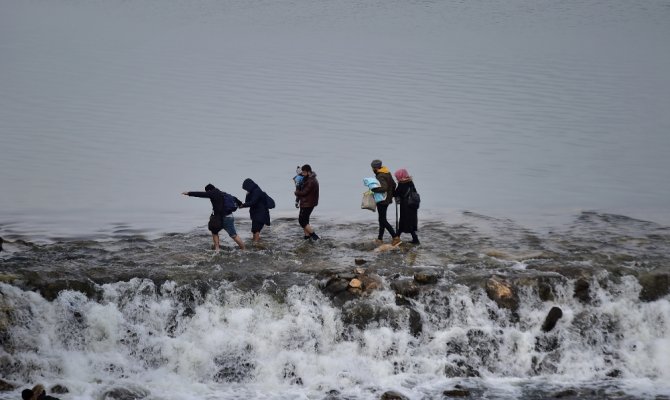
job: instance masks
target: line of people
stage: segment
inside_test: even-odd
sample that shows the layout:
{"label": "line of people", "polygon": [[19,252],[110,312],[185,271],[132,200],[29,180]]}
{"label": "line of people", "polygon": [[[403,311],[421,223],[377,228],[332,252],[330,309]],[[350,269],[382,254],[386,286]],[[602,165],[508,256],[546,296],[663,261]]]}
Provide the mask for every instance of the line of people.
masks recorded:
{"label": "line of people", "polygon": [[[182,192],[183,195],[209,199],[212,205],[212,212],[208,226],[212,234],[213,246],[214,250],[220,250],[219,231],[224,230],[240,249],[245,250],[245,244],[236,232],[233,212],[242,208],[249,208],[250,217],[252,224],[253,244],[260,242],[260,234],[263,227],[271,225],[269,210],[275,207],[274,202],[252,179],[246,178],[241,187],[247,192],[244,203],[232,195],[220,190],[210,183],[205,186],[205,191],[190,191]],[[405,169],[400,169],[395,172],[398,185],[394,180],[388,168],[382,165],[381,160],[375,160],[370,164],[379,184],[372,191],[381,194],[380,200],[375,203],[378,212],[379,232],[376,242],[381,245],[386,230],[391,236],[393,245],[400,244],[400,233],[411,233],[413,244],[419,244],[417,233],[418,227],[417,207],[407,201],[409,194],[416,191],[412,178]],[[299,210],[298,222],[303,230],[305,240],[311,239],[315,241],[320,239],[310,222],[311,215],[319,201],[319,183],[316,174],[308,163],[296,170],[296,175],[293,179],[295,184],[296,206]],[[400,209],[400,217],[395,230],[387,219],[387,211],[394,198]]]}

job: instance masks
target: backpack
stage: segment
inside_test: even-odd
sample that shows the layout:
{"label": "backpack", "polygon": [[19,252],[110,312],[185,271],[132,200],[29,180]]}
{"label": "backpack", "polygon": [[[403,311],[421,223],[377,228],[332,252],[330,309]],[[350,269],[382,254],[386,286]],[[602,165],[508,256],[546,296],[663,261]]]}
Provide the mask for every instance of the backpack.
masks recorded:
{"label": "backpack", "polygon": [[228,215],[232,213],[237,210],[237,205],[233,196],[229,194],[224,192],[223,195],[223,209],[224,215]]}
{"label": "backpack", "polygon": [[276,206],[275,202],[270,196],[265,193],[264,192],[265,197],[266,205],[268,209],[272,209]]}
{"label": "backpack", "polygon": [[413,209],[419,209],[420,205],[420,196],[418,192],[416,190],[412,189],[407,193],[406,198],[406,202],[407,206]]}

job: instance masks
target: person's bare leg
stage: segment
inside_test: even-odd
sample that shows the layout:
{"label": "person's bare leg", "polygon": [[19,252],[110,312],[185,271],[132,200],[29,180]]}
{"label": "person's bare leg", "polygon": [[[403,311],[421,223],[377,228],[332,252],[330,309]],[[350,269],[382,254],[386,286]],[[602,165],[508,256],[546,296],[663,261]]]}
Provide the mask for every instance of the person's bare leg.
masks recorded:
{"label": "person's bare leg", "polygon": [[260,242],[260,232],[257,232],[253,233],[253,242],[256,244]]}
{"label": "person's bare leg", "polygon": [[212,236],[214,248],[216,251],[220,250],[220,242],[219,235],[217,234],[212,234]]}
{"label": "person's bare leg", "polygon": [[237,235],[233,237],[232,238],[237,245],[238,245],[241,250],[245,250],[245,246],[243,241],[242,240],[239,236],[240,235]]}

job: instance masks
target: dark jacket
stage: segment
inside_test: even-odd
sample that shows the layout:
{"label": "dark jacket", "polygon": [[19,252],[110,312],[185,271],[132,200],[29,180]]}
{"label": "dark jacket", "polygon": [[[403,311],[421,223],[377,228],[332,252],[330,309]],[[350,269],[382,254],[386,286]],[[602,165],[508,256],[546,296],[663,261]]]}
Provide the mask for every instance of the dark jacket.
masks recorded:
{"label": "dark jacket", "polygon": [[399,205],[400,213],[398,229],[399,233],[410,233],[418,230],[418,210],[410,207],[407,204],[407,197],[410,191],[416,191],[415,184],[411,181],[403,181],[399,182],[395,191],[394,196]]}
{"label": "dark jacket", "polygon": [[374,192],[386,192],[386,199],[377,203],[380,204],[388,205],[393,202],[393,198],[394,192],[396,188],[396,184],[392,176],[387,167],[382,167],[377,171],[376,176],[377,179],[380,183],[381,187],[371,190]]}
{"label": "dark jacket", "polygon": [[[216,188],[208,191],[200,192],[197,191],[193,192],[187,192],[188,196],[204,198],[209,198],[212,204],[212,208],[214,215],[221,216],[225,216],[229,214],[224,214],[224,192],[220,191],[220,190]],[[238,207],[242,204],[240,200],[233,196],[233,198]]]}
{"label": "dark jacket", "polygon": [[263,191],[260,188],[252,179],[246,179],[243,183],[242,188],[248,192],[244,202],[241,207],[249,207],[249,213],[252,221],[260,222],[270,226],[270,215],[269,210],[267,207],[267,194]]}
{"label": "dark jacket", "polygon": [[316,172],[312,172],[304,179],[303,184],[301,189],[295,191],[294,193],[298,198],[300,202],[300,207],[305,208],[314,207],[318,205],[319,195],[319,184],[317,178]]}

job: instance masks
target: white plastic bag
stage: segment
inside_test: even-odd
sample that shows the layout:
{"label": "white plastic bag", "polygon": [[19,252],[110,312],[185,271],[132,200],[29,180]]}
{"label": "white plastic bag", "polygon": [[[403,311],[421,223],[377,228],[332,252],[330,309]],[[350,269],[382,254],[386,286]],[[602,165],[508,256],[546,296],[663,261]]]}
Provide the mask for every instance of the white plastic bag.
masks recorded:
{"label": "white plastic bag", "polygon": [[361,206],[362,209],[366,209],[370,210],[374,212],[376,211],[376,203],[375,201],[373,192],[369,190],[368,190],[363,193],[363,194]]}

